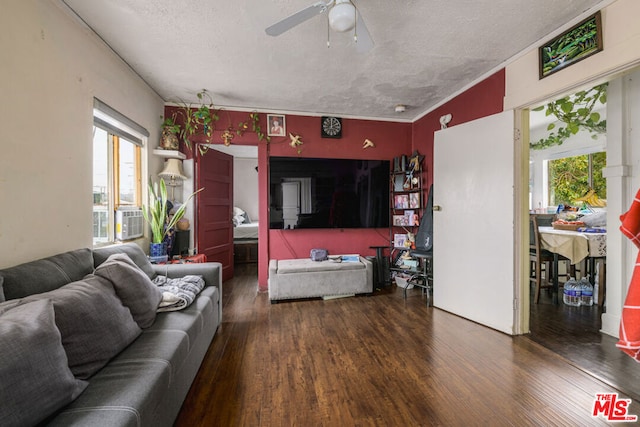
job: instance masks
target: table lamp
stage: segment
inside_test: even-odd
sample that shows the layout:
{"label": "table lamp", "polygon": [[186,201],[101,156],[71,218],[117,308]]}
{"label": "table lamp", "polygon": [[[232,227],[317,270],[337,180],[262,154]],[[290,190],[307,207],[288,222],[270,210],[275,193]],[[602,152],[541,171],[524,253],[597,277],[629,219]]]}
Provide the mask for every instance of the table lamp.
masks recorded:
{"label": "table lamp", "polygon": [[174,197],[174,191],[175,187],[182,184],[181,180],[182,181],[187,179],[182,169],[182,161],[179,159],[175,159],[171,158],[166,160],[164,167],[164,169],[157,175],[163,178],[169,178],[169,182],[165,182],[167,186],[170,186],[172,190],[171,196],[171,200],[175,200]]}

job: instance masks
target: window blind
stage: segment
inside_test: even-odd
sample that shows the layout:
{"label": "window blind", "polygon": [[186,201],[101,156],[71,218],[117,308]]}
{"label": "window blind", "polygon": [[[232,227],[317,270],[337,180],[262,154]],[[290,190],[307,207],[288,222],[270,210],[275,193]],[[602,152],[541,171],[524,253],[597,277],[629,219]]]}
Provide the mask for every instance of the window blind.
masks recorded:
{"label": "window blind", "polygon": [[131,142],[142,147],[144,144],[144,139],[149,137],[149,132],[143,127],[119,112],[98,99],[94,97],[94,107],[93,111],[94,119],[94,125]]}

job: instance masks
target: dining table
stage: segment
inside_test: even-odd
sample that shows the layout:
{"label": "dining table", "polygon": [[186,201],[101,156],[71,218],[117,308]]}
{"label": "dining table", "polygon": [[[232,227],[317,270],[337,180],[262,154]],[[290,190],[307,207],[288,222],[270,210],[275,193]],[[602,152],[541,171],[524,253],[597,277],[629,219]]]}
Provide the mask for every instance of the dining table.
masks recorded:
{"label": "dining table", "polygon": [[[542,248],[554,253],[554,271],[558,272],[558,264],[559,254],[570,260],[571,265],[575,265],[585,260],[589,262],[589,270],[592,274],[590,278],[591,283],[595,285],[595,278],[593,273],[595,268],[595,263],[597,260],[604,261],[606,258],[606,245],[607,237],[606,230],[602,229],[594,231],[565,230],[547,226],[539,226],[540,243]],[[605,273],[602,268],[598,275],[598,305],[602,305],[604,299]],[[557,303],[558,291],[558,276],[556,272],[553,278],[553,282],[554,292],[553,301]]]}

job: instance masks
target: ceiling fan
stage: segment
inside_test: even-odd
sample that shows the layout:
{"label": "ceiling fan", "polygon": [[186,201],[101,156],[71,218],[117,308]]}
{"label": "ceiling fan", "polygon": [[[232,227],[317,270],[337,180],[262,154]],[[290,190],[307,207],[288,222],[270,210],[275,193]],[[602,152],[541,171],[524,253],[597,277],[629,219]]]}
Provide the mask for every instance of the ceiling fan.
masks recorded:
{"label": "ceiling fan", "polygon": [[[363,52],[370,50],[373,46],[373,41],[361,15],[352,0],[328,0],[327,2],[319,1],[304,9],[272,25],[265,30],[268,35],[273,36],[277,36],[310,19],[315,16],[320,15],[328,11],[328,25],[333,31],[341,32],[354,31],[354,38],[358,51]],[[326,44],[329,46],[329,39]]]}

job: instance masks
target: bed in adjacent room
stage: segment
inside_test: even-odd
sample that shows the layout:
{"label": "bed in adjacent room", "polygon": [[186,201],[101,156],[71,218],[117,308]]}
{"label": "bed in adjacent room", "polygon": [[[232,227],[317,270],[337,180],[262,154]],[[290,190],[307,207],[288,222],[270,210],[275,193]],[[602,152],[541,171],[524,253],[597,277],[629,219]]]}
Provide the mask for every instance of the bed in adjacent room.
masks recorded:
{"label": "bed in adjacent room", "polygon": [[258,243],[258,221],[253,222],[245,211],[238,207],[234,207],[234,214],[233,221],[234,227],[233,231],[234,241],[234,263],[238,264],[247,263],[253,263],[257,262]]}

